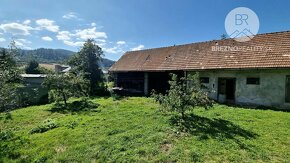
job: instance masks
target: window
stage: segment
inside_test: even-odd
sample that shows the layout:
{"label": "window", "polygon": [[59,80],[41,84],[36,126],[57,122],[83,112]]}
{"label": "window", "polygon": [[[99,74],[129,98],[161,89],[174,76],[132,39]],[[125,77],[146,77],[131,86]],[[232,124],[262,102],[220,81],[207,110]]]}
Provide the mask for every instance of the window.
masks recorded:
{"label": "window", "polygon": [[247,78],[247,82],[245,82],[249,85],[259,85],[260,83],[260,78]]}
{"label": "window", "polygon": [[200,82],[204,84],[210,83],[209,82],[209,77],[200,77]]}

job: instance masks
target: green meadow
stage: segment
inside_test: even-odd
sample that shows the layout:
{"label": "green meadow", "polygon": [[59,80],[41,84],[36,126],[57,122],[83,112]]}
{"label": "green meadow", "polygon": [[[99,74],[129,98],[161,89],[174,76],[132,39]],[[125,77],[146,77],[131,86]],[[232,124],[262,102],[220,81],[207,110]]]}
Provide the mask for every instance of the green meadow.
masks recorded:
{"label": "green meadow", "polygon": [[270,110],[256,110],[216,104],[210,110],[196,109],[192,112],[188,112],[185,120],[181,122],[173,115],[159,111],[160,106],[150,98],[138,97],[129,97],[116,100],[109,98],[96,98],[91,101],[96,104],[93,108],[78,109],[73,106],[67,110],[53,109],[53,104],[27,107],[12,111],[10,116],[4,113],[0,113],[0,135],[0,162],[125,162],[290,162],[290,113]]}

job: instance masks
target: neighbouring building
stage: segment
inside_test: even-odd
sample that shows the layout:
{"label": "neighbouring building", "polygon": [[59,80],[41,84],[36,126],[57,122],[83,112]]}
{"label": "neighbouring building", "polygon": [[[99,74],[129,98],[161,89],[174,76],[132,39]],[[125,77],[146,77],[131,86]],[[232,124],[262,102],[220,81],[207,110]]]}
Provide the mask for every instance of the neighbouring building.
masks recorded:
{"label": "neighbouring building", "polygon": [[24,80],[25,84],[28,86],[40,86],[43,82],[45,78],[48,75],[44,74],[21,74],[21,76]]}
{"label": "neighbouring building", "polygon": [[68,73],[71,69],[71,67],[67,65],[63,65],[55,64],[55,72],[60,73]]}
{"label": "neighbouring building", "polygon": [[160,92],[164,92],[169,88],[168,81],[170,78],[168,73],[176,73],[181,76],[192,73],[199,72],[201,80],[208,88],[208,95],[213,99],[220,102],[233,102],[239,104],[249,104],[281,107],[285,108],[290,107],[290,31],[270,33],[256,35],[252,40],[245,42],[238,42],[233,39],[217,40],[167,47],[126,52],[108,71],[114,74],[115,82],[115,86],[124,89],[143,95],[149,95],[152,89]]}
{"label": "neighbouring building", "polygon": [[39,66],[47,69],[57,73],[68,73],[71,69],[72,68],[68,65],[64,65],[51,63],[40,63]]}
{"label": "neighbouring building", "polygon": [[22,97],[18,100],[20,100],[21,105],[26,106],[24,105],[40,104],[44,104],[48,102],[48,90],[46,87],[42,86],[42,84],[44,80],[47,75],[45,74],[21,74],[21,76],[23,79],[24,84],[23,87],[19,87],[18,90],[19,97]]}

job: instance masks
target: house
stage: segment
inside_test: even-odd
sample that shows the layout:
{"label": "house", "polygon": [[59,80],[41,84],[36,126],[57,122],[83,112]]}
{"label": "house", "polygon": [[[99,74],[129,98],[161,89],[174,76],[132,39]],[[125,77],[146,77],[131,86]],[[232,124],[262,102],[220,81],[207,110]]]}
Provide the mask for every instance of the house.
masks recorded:
{"label": "house", "polygon": [[233,39],[216,40],[182,45],[126,52],[109,70],[114,75],[116,87],[128,90],[133,90],[143,95],[149,95],[151,90],[153,89],[159,92],[165,92],[168,87],[169,73],[176,73],[181,76],[197,72],[199,72],[201,80],[208,88],[208,95],[213,99],[220,102],[233,102],[239,104],[249,104],[282,107],[290,107],[290,31],[281,32],[269,33],[256,35],[252,40],[245,42],[238,42]]}

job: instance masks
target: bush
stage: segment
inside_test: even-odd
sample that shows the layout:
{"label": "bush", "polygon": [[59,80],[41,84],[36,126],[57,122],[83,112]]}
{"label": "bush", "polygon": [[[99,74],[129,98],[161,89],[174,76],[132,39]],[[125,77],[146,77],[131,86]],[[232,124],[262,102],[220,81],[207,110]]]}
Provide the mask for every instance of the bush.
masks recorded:
{"label": "bush", "polygon": [[52,119],[48,119],[46,120],[40,125],[39,125],[31,130],[30,133],[31,134],[38,133],[42,133],[58,127],[58,126]]}
{"label": "bush", "polygon": [[5,161],[8,157],[9,160],[19,158],[20,156],[20,154],[18,150],[21,147],[25,144],[29,142],[28,141],[16,135],[15,134],[12,130],[8,129],[9,130],[0,130],[0,162],[5,162],[4,159]]}
{"label": "bush", "polygon": [[73,129],[78,126],[79,123],[76,121],[72,121],[70,122],[65,126],[68,128]]}
{"label": "bush", "polygon": [[71,108],[75,108],[71,110],[74,111],[79,111],[84,110],[82,111],[87,111],[95,109],[100,105],[98,104],[96,104],[91,101],[88,101],[90,100],[86,97],[82,97],[80,101],[73,101],[70,106]]}
{"label": "bush", "polygon": [[111,93],[111,96],[114,101],[120,100],[123,99],[123,96],[120,95],[115,93]]}
{"label": "bush", "polygon": [[73,113],[87,111],[91,111],[98,112],[97,108],[99,107],[99,104],[93,102],[89,100],[90,99],[86,97],[82,97],[81,100],[77,100],[67,104],[68,105],[64,105],[60,103],[55,103],[51,109],[52,112],[69,113]]}
{"label": "bush", "polygon": [[2,131],[1,129],[0,134],[0,139],[1,141],[5,141],[13,138],[14,137],[14,133],[10,130],[4,130]]}

